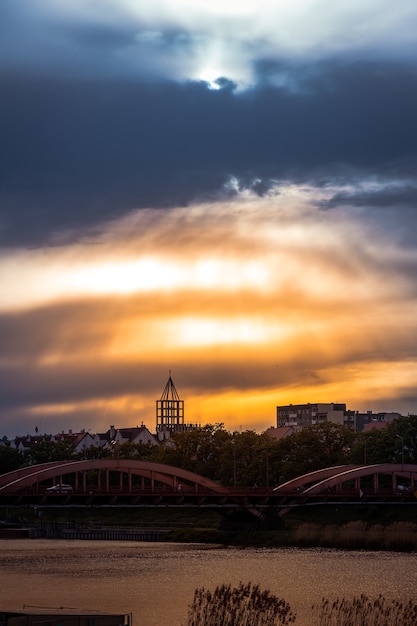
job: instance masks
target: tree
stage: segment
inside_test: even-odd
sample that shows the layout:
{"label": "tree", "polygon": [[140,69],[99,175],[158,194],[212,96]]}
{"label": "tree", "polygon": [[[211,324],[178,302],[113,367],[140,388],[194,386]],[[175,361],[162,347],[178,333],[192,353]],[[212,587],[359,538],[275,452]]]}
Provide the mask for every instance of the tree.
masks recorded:
{"label": "tree", "polygon": [[316,426],[307,427],[285,438],[280,441],[281,465],[281,482],[285,481],[310,472],[340,464],[348,463],[352,445],[356,436],[354,432],[343,426],[329,422],[325,422]]}
{"label": "tree", "polygon": [[393,462],[400,463],[404,452],[404,463],[417,463],[417,415],[410,415],[398,418],[389,423],[386,428],[386,436],[392,447],[392,457]]}
{"label": "tree", "polygon": [[381,429],[372,429],[366,432],[360,433],[352,450],[351,458],[353,462],[370,464],[379,463],[401,463],[404,451],[404,463],[417,463],[417,415],[411,415],[398,418],[387,424],[385,428]]}
{"label": "tree", "polygon": [[88,459],[88,460],[108,458],[113,455],[113,451],[108,449],[101,446],[91,446],[76,454],[75,458],[78,460]]}
{"label": "tree", "polygon": [[260,435],[253,431],[233,432],[226,442],[219,458],[219,476],[222,484],[232,486],[270,486],[277,482],[278,471],[276,471],[278,454],[278,442],[266,434]]}
{"label": "tree", "polygon": [[15,449],[5,445],[0,445],[0,474],[4,474],[15,470],[21,467],[24,461],[22,453]]}
{"label": "tree", "polygon": [[318,435],[323,448],[323,457],[324,467],[347,463],[350,455],[352,446],[356,438],[356,433],[350,429],[338,424],[331,422],[325,422],[315,427],[311,427]]}
{"label": "tree", "polygon": [[155,460],[191,471],[198,473],[214,480],[219,480],[221,472],[219,466],[219,460],[223,446],[231,435],[224,429],[223,424],[209,424],[203,427],[180,433],[174,433],[172,437],[171,445],[159,446],[159,450],[154,453],[151,460]]}
{"label": "tree", "polygon": [[74,448],[73,444],[69,442],[53,442],[42,439],[34,443],[30,450],[24,453],[26,465],[31,465],[54,461],[73,460]]}
{"label": "tree", "polygon": [[135,443],[127,442],[116,446],[115,450],[110,451],[112,456],[116,456],[121,459],[149,460],[151,460],[153,453],[153,448],[156,447],[151,444]]}

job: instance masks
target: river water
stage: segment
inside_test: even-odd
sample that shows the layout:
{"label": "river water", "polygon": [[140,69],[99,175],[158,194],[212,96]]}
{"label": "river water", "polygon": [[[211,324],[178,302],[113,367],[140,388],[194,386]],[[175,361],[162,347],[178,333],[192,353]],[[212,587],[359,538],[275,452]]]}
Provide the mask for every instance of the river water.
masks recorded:
{"label": "river water", "polygon": [[186,622],[187,610],[196,587],[211,589],[222,583],[253,582],[286,600],[297,615],[296,626],[312,626],[311,606],[324,596],[332,599],[344,596],[349,598],[362,593],[375,597],[381,593],[389,599],[407,600],[415,598],[415,574],[417,570],[417,554],[361,551],[350,552],[318,549],[290,549],[222,548],[197,544],[184,544],[43,540],[0,540],[0,610],[20,610],[25,606],[54,608],[59,607],[132,614],[134,626],[180,626]]}

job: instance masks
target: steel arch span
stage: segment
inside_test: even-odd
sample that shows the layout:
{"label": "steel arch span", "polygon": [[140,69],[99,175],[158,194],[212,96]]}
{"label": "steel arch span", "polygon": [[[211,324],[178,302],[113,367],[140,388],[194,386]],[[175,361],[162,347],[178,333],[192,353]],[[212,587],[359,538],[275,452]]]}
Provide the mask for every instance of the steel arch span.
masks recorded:
{"label": "steel arch span", "polygon": [[341,471],[362,466],[358,465],[341,465],[314,471],[290,480],[275,488],[273,493],[292,493],[297,492],[300,488],[304,489],[309,485],[315,484],[327,478],[335,475]]}
{"label": "steel arch span", "polygon": [[51,462],[20,469],[0,476],[0,496],[30,490],[39,493],[52,483],[57,484],[70,482],[76,492],[81,493],[87,493],[91,487],[91,480],[95,481],[94,488],[103,493],[111,493],[111,474],[119,474],[119,488],[128,493],[134,493],[136,487],[142,489],[146,487],[152,491],[157,487],[164,487],[173,491],[185,490],[197,493],[202,491],[220,495],[228,493],[228,489],[209,479],[195,473],[172,466],[151,462],[128,459],[97,459],[91,460]]}
{"label": "steel arch span", "polygon": [[[274,489],[274,493],[291,494],[302,492],[305,497],[312,496],[325,496],[330,493],[337,494],[352,490],[365,495],[362,479],[371,477],[373,481],[367,481],[367,491],[373,495],[381,495],[385,492],[397,493],[400,488],[406,484],[409,491],[414,492],[417,487],[417,464],[374,464],[372,465],[352,465],[338,466],[309,473],[289,481]],[[386,483],[381,486],[381,482]]]}

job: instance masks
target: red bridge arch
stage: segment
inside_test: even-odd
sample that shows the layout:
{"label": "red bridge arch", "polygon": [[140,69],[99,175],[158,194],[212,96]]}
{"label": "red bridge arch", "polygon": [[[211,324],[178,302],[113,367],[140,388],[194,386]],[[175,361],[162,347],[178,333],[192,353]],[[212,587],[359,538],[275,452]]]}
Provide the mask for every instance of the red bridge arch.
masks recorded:
{"label": "red bridge arch", "polygon": [[389,477],[390,489],[394,494],[402,484],[404,480],[413,493],[417,487],[417,464],[374,464],[372,465],[347,465],[328,468],[309,473],[289,481],[273,489],[275,494],[293,494],[302,492],[305,497],[325,495],[331,492],[339,495],[346,489],[346,485],[354,484],[354,488],[358,493],[361,489],[361,478],[372,476],[372,486],[369,490],[374,496],[384,492],[380,485],[381,476]]}
{"label": "red bridge arch", "polygon": [[219,495],[228,493],[228,489],[209,479],[195,473],[172,466],[150,462],[127,459],[102,459],[98,460],[66,461],[47,463],[23,468],[0,476],[0,496],[27,490],[38,492],[50,485],[71,482],[76,492],[86,494],[91,487],[91,472],[94,472],[95,483],[94,487],[100,492],[110,493],[110,473],[119,473],[119,485],[126,493],[134,493],[134,477],[140,477],[140,483],[142,490],[146,484],[152,491],[156,485],[163,486],[173,491],[178,491],[183,488],[196,493],[200,491],[211,492]]}

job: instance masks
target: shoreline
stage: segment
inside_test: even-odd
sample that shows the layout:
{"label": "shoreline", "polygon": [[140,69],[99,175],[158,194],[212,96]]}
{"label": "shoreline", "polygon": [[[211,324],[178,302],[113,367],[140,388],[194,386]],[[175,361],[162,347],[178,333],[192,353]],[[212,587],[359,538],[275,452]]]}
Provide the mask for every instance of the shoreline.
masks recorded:
{"label": "shoreline", "polygon": [[91,542],[101,546],[107,543],[130,546],[136,544],[144,547],[150,551],[159,549],[162,544],[172,546],[172,550],[193,549],[198,546],[202,549],[257,548],[285,548],[312,549],[316,548],[349,551],[363,550],[381,552],[417,552],[417,524],[399,522],[384,528],[378,525],[367,528],[360,522],[339,526],[331,525],[321,526],[309,523],[299,526],[294,532],[282,531],[245,531],[241,532],[196,530],[168,530],[158,539],[148,539],[130,529],[126,533],[123,529],[105,528],[92,534],[87,532],[84,536],[79,533],[61,536],[30,536],[29,531],[25,536],[19,535],[0,536],[0,543],[3,547],[29,543],[33,546],[43,547],[50,541],[52,545],[81,546]]}
{"label": "shoreline", "polygon": [[367,550],[413,552],[417,551],[417,503],[403,506],[377,507],[373,506],[325,507],[301,507],[282,518],[272,512],[263,524],[254,523],[254,519],[243,511],[223,516],[218,511],[200,508],[174,509],[159,508],[151,509],[97,509],[57,508],[46,507],[40,511],[18,509],[8,509],[9,525],[0,527],[0,540],[13,541],[21,539],[35,541],[47,538],[56,541],[63,540],[67,542],[84,541],[116,541],[149,545],[153,543],[215,545],[220,547],[297,548],[327,548],[343,550]]}

